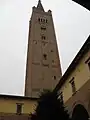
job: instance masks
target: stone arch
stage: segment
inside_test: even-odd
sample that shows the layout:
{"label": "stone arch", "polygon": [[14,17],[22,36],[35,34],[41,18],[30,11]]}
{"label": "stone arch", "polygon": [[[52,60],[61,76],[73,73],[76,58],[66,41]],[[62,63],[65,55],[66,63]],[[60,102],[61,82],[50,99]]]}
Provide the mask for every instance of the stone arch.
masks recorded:
{"label": "stone arch", "polygon": [[85,107],[85,104],[80,100],[78,100],[74,102],[72,106],[72,113],[76,105],[80,104]]}
{"label": "stone arch", "polygon": [[88,120],[89,119],[89,115],[87,111],[83,105],[79,104],[77,104],[74,108],[72,114],[72,120]]}

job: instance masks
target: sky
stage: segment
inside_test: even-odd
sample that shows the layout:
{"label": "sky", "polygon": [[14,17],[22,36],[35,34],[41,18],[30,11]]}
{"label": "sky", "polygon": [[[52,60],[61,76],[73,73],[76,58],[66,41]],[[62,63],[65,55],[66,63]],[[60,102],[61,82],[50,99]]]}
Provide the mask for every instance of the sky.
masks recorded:
{"label": "sky", "polygon": [[[26,68],[26,62],[27,48],[28,38],[29,22],[32,11],[32,7],[37,5],[38,0],[0,0],[0,94],[7,94],[20,95],[24,95],[25,74]],[[88,37],[90,33],[90,11],[79,5],[70,0],[42,0],[42,3],[46,12],[49,8],[50,10],[51,8],[53,17],[55,29],[57,40],[61,65],[63,75],[66,70],[75,56],[78,52]]]}

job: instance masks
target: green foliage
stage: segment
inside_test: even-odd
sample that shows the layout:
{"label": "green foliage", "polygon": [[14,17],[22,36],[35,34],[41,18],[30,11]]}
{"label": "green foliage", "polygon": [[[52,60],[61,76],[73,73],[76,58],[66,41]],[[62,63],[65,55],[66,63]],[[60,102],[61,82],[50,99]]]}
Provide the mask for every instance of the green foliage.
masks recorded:
{"label": "green foliage", "polygon": [[65,120],[69,120],[70,119],[69,116],[67,112],[67,109],[66,111],[62,101],[60,101],[60,99],[57,93],[52,92],[48,91],[46,92],[41,93],[40,98],[39,96],[38,105],[37,106],[34,114],[31,114],[31,120],[61,120],[59,119]]}

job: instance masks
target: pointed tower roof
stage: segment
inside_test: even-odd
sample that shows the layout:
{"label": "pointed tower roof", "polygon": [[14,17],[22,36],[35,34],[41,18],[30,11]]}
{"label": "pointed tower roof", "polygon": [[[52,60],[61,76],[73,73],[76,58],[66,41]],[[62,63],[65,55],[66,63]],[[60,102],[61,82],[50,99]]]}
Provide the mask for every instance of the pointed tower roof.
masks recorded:
{"label": "pointed tower roof", "polygon": [[39,0],[38,3],[37,8],[42,11],[44,11],[44,9],[42,5],[41,0]]}

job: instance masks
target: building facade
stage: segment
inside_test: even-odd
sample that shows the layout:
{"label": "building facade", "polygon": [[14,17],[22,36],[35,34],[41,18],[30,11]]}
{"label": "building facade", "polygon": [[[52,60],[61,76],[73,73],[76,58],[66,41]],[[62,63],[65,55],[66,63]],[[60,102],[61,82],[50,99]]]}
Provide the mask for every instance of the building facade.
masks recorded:
{"label": "building facade", "polygon": [[35,98],[26,97],[22,96],[18,96],[6,95],[2,95],[1,93],[0,98],[0,120],[26,120],[30,119],[30,114],[33,113],[37,103],[36,104],[37,99]]}
{"label": "building facade", "polygon": [[90,115],[90,36],[89,36],[85,43],[80,50],[73,61],[72,62],[70,66],[68,68],[65,73],[62,77],[61,79],[54,90],[56,90],[62,97],[65,104],[65,105],[69,111],[69,112],[71,116],[74,120],[88,120]]}
{"label": "building facade", "polygon": [[61,70],[60,62],[59,57],[57,44],[55,32],[53,21],[52,14],[51,10],[49,10],[46,12],[45,12],[40,0],[38,2],[38,4],[36,8],[35,5],[32,9],[32,15],[30,21],[29,30],[28,43],[27,60],[26,70],[25,87],[25,96],[36,97],[38,97],[39,93],[44,90],[51,90],[55,87],[62,75]]}

